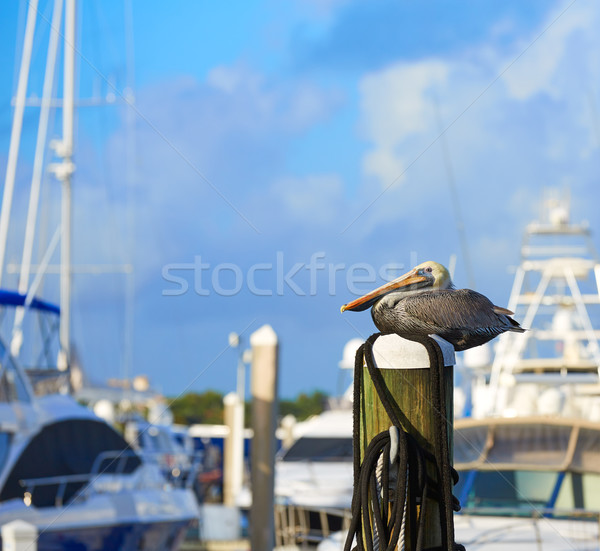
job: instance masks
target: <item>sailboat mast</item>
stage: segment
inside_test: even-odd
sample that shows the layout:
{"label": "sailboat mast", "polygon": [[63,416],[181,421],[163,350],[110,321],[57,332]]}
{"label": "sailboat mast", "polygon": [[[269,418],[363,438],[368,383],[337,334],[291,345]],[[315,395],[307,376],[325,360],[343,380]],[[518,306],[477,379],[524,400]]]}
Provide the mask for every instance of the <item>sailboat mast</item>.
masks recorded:
{"label": "sailboat mast", "polygon": [[63,139],[56,151],[63,159],[57,174],[62,183],[61,222],[61,263],[60,302],[61,318],[59,335],[60,347],[58,366],[59,370],[67,370],[70,363],[70,317],[71,295],[71,178],[75,167],[72,161],[73,145],[74,93],[75,31],[75,15],[76,9],[75,0],[66,0],[65,7],[65,36],[63,94]]}
{"label": "sailboat mast", "polygon": [[22,125],[26,99],[27,89],[37,12],[37,0],[32,0],[29,4],[25,34],[23,52],[15,101],[15,109],[13,119],[6,174],[0,218],[0,284],[3,276],[9,224],[15,180],[17,161],[19,150]]}
{"label": "sailboat mast", "polygon": [[[54,0],[54,5],[46,63],[40,112],[29,201],[22,258],[18,286],[19,293],[32,297],[36,292],[37,286],[29,286],[37,217],[39,204],[46,142],[51,104],[57,54],[62,16],[63,0]],[[22,335],[22,326],[25,315],[25,308],[21,307],[16,309],[13,327],[13,335],[11,343],[11,351],[14,356],[19,356],[23,340]],[[38,284],[43,272],[38,272],[33,281]]]}

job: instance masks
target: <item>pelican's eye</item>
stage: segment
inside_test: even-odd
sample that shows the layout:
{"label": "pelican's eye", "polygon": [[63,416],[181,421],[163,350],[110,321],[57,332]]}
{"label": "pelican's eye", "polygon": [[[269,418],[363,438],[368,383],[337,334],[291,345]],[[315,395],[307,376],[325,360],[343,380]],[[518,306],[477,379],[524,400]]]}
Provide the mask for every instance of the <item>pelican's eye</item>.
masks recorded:
{"label": "pelican's eye", "polygon": [[431,273],[433,271],[431,267],[429,266],[425,268],[424,271],[428,273]]}

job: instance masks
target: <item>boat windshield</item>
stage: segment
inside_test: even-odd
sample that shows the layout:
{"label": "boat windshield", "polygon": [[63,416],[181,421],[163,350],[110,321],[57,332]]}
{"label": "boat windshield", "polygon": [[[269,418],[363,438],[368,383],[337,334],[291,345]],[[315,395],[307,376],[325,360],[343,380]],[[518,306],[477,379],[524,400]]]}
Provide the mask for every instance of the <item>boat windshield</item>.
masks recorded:
{"label": "boat windshield", "polygon": [[55,506],[59,499],[66,503],[78,493],[80,489],[92,479],[92,475],[105,474],[129,474],[136,470],[141,463],[140,459],[130,451],[128,444],[112,427],[100,420],[83,418],[68,418],[46,425],[30,439],[13,464],[0,489],[0,502],[12,499],[24,499],[27,492],[30,496],[32,505],[39,507]]}
{"label": "boat windshield", "polygon": [[[558,512],[579,509],[591,511],[600,511],[600,475],[592,473],[580,473],[549,471],[493,470],[489,471],[464,471],[460,473],[460,479],[455,489],[455,495],[459,496],[462,507],[467,509],[478,508],[483,515],[486,509],[502,508],[506,515],[523,514],[530,515],[551,508]],[[498,514],[497,509],[493,514]]]}
{"label": "boat windshield", "polygon": [[301,437],[286,451],[282,458],[282,461],[352,461],[353,452],[352,443],[352,438],[339,438],[333,437],[329,438],[317,437]]}

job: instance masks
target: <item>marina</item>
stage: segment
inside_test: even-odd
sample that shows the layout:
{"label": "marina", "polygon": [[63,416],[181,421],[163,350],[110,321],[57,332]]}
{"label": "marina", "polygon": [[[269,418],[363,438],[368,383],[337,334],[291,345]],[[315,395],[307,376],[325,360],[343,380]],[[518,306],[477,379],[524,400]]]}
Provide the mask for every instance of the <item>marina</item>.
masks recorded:
{"label": "marina", "polygon": [[[485,143],[482,120],[500,136],[501,119],[520,120],[532,101],[522,79],[517,87],[509,71],[547,33],[558,43],[573,30],[597,37],[583,22],[594,20],[595,8],[569,20],[571,4],[527,24],[538,33],[520,53],[495,59],[504,70],[462,103],[445,103],[475,65],[452,66],[446,57],[409,59],[345,64],[331,53],[337,28],[367,8],[351,0],[317,5],[210,7],[187,1],[169,10],[158,3],[29,0],[0,10],[17,39],[13,89],[7,102],[0,223],[0,551],[358,551],[438,549],[445,551],[591,551],[600,549],[600,258],[597,253],[597,220],[580,221],[580,212],[597,214],[581,173],[555,178],[561,189],[523,183],[529,164],[501,177],[495,158],[520,154],[521,142],[509,134]],[[359,24],[382,30],[387,19],[412,20],[402,3],[359,16]],[[520,36],[512,14],[496,6],[491,44],[506,47],[498,36]],[[570,155],[587,168],[599,145],[591,141],[570,154],[562,143],[544,145],[558,160]],[[476,102],[488,92],[507,96],[493,118]],[[599,130],[593,89],[589,101],[591,115],[579,137]],[[458,171],[478,173],[461,191],[453,179],[454,160]],[[466,130],[454,123],[476,111]],[[462,208],[476,231],[465,230]],[[496,55],[475,43],[473,52]],[[134,42],[134,22],[143,28]]]}

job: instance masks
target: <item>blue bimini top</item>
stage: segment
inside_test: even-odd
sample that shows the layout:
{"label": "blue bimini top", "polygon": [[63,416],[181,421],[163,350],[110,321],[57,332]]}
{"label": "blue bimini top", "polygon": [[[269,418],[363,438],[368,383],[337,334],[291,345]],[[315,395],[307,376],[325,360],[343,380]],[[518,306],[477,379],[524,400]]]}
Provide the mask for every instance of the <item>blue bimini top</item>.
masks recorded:
{"label": "blue bimini top", "polygon": [[[25,306],[27,296],[16,291],[0,289],[0,306],[11,306],[16,307],[21,306]],[[60,308],[56,305],[34,297],[28,306],[29,308],[54,314],[60,315]]]}

